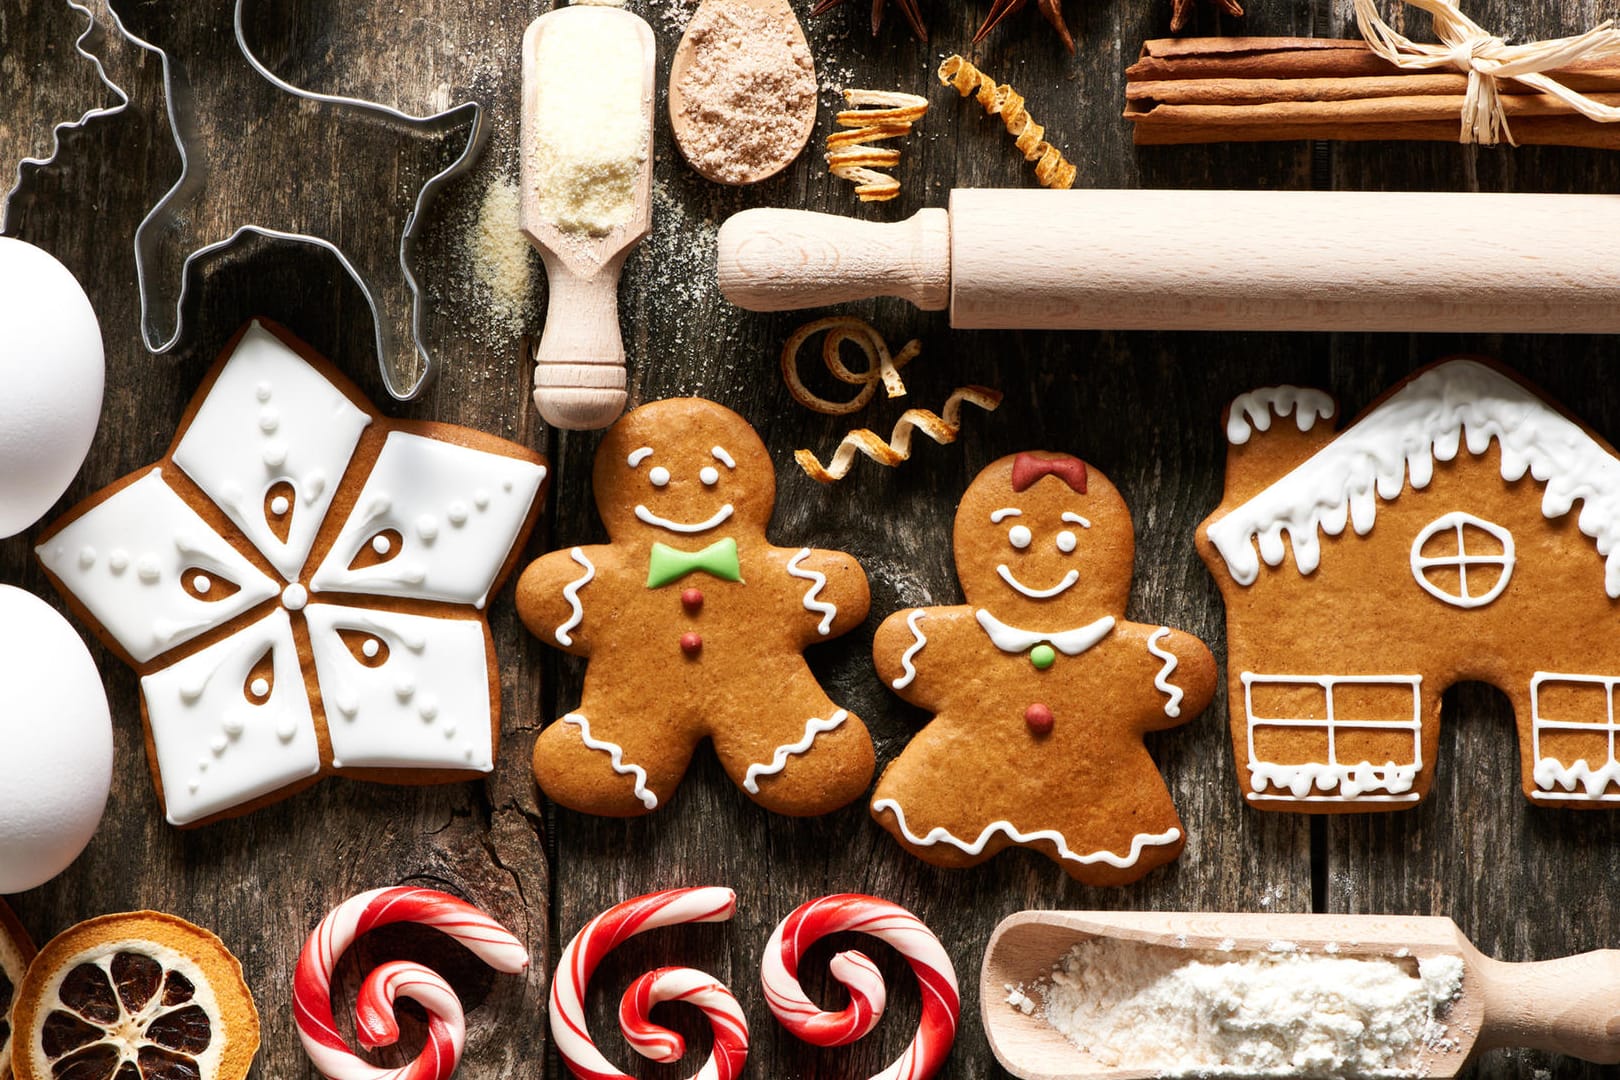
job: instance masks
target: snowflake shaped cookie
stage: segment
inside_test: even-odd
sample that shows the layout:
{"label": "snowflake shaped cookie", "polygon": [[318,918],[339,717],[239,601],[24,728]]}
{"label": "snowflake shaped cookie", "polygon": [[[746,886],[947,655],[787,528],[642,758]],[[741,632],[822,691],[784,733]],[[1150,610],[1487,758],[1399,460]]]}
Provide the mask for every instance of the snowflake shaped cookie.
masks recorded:
{"label": "snowflake shaped cookie", "polygon": [[168,820],[183,827],[245,812],[306,786],[325,773],[361,770],[364,778],[416,783],[464,779],[493,769],[499,720],[499,681],[484,605],[509,571],[536,518],[547,466],[527,448],[465,428],[439,424],[386,422],[342,375],[278,328],[255,321],[236,337],[194,398],[166,458],[97,492],[48,530],[35,551],[54,584],[113,651],[138,671],[151,767]]}

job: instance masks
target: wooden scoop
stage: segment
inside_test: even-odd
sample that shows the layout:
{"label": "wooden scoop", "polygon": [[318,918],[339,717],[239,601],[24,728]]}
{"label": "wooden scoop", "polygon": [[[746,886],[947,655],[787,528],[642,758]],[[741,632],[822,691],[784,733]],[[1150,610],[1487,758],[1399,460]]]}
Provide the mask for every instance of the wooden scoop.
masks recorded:
{"label": "wooden scoop", "polygon": [[[537,349],[534,400],[546,422],[564,429],[595,429],[610,425],[623,411],[626,399],[625,355],[618,321],[617,294],[620,271],[631,248],[650,232],[655,45],[654,33],[642,18],[623,9],[596,6],[558,8],[538,17],[529,25],[523,40],[523,72],[520,228],[542,256],[548,277],[549,297],[546,323]],[[633,36],[642,53],[643,81],[639,122],[645,135],[645,153],[633,192],[633,205],[627,221],[601,236],[560,228],[541,214],[535,130],[538,120],[540,77],[537,59],[543,36],[566,19],[597,19],[601,33]]]}
{"label": "wooden scoop", "polygon": [[1292,942],[1301,953],[1319,954],[1332,942],[1339,957],[1456,956],[1464,965],[1461,994],[1439,1018],[1446,1026],[1447,1047],[1425,1049],[1415,1066],[1423,1076],[1454,1077],[1478,1051],[1501,1047],[1528,1047],[1605,1063],[1620,1062],[1620,950],[1602,950],[1542,963],[1502,963],[1481,955],[1449,918],[1302,914],[1230,914],[1026,911],[1003,919],[988,943],[980,979],[981,1015],[992,1051],[1005,1069],[1026,1080],[1142,1080],[1159,1074],[1151,1069],[1097,1066],[1038,1015],[1027,1015],[1007,1002],[1007,985],[1026,988],[1049,975],[1055,963],[1076,943],[1093,938],[1123,939],[1176,948],[1262,953],[1279,942]]}
{"label": "wooden scoop", "polygon": [[723,177],[701,163],[697,154],[688,149],[694,145],[700,125],[687,114],[685,94],[680,90],[681,82],[697,56],[691,26],[700,25],[703,11],[712,5],[737,4],[751,7],[788,27],[790,35],[809,52],[803,29],[788,0],[702,0],[675,51],[669,77],[668,108],[674,138],[684,157],[693,169],[710,181],[740,186],[765,180],[781,171],[801,153],[814,127],[816,112],[816,99],[814,95],[794,114],[788,114],[771,121],[793,126],[796,136],[778,158],[753,165],[740,177]]}

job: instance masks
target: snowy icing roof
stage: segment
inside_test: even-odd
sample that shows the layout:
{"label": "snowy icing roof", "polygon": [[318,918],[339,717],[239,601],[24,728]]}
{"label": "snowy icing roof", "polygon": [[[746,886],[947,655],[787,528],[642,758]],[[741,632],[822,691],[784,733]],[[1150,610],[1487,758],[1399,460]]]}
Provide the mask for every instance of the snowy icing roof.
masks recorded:
{"label": "snowy icing roof", "polygon": [[1620,599],[1620,461],[1576,424],[1514,380],[1479,362],[1462,359],[1442,363],[1420,374],[1289,473],[1212,524],[1207,533],[1238,584],[1250,585],[1258,578],[1261,558],[1269,566],[1281,565],[1290,544],[1300,573],[1311,574],[1320,562],[1319,532],[1337,537],[1348,523],[1359,536],[1373,528],[1379,498],[1395,500],[1408,480],[1414,489],[1424,489],[1433,477],[1434,463],[1453,461],[1462,445],[1473,455],[1484,455],[1493,439],[1499,443],[1502,479],[1514,482],[1527,473],[1545,486],[1540,509],[1548,519],[1566,515],[1577,500],[1585,500],[1577,525],[1606,559],[1606,593]]}

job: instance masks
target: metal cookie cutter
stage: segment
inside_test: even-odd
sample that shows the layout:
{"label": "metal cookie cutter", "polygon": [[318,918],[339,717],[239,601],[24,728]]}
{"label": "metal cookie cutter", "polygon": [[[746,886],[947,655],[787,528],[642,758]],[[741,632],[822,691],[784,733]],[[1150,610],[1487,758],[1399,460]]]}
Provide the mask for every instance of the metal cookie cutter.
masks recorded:
{"label": "metal cookie cutter", "polygon": [[[9,215],[11,199],[21,185],[25,166],[44,167],[52,164],[60,150],[62,133],[82,127],[95,118],[117,115],[128,107],[129,97],[108,75],[100,59],[86,48],[87,40],[97,31],[97,23],[92,10],[72,0],[61,0],[65,7],[82,15],[87,24],[74,41],[74,49],[80,57],[90,62],[101,85],[119,99],[116,105],[91,107],[75,120],[61,122],[52,126],[50,150],[43,156],[22,156],[18,159],[10,185],[0,191],[0,233],[7,233],[11,226]],[[1,53],[20,46],[23,42],[7,42]],[[33,73],[26,70],[22,77],[26,79]],[[23,59],[21,67],[31,66]],[[13,100],[7,106],[16,107]]]}
{"label": "metal cookie cutter", "polygon": [[373,315],[379,368],[387,392],[402,402],[419,396],[433,375],[433,361],[421,338],[422,295],[411,265],[425,210],[439,190],[474,163],[489,133],[480,104],[471,101],[423,118],[372,102],[304,90],[278,77],[255,55],[244,34],[243,0],[198,0],[181,6],[148,5],[130,15],[152,23],[133,28],[113,14],[112,20],[126,40],[157,55],[162,63],[169,121],[182,161],[181,176],[138,226],[135,241],[143,342],[159,355],[179,343],[193,263],[224,250],[248,233],[316,245],[332,252],[360,288]]}

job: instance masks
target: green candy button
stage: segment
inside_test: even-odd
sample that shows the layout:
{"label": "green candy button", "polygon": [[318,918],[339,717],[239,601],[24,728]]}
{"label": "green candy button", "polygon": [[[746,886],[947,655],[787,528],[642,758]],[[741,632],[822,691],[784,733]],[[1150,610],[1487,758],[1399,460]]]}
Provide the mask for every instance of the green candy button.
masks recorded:
{"label": "green candy button", "polygon": [[1050,645],[1041,644],[1034,647],[1030,653],[1030,659],[1035,668],[1043,671],[1049,668],[1054,664],[1056,657],[1055,651]]}

